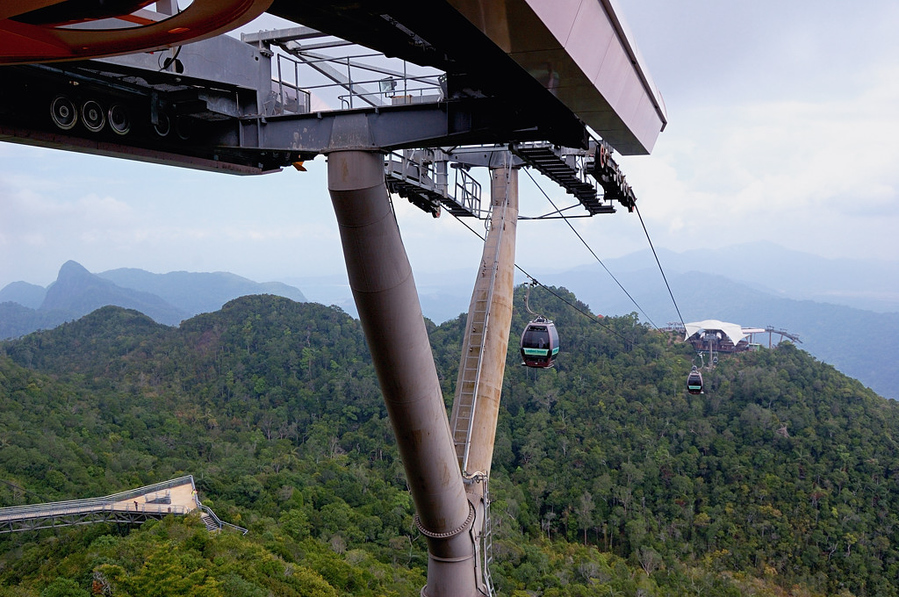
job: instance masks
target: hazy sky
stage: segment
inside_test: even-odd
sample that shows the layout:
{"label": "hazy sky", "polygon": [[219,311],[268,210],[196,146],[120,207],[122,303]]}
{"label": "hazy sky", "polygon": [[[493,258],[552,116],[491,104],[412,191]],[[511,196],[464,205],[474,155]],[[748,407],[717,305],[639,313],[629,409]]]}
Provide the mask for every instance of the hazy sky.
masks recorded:
{"label": "hazy sky", "polygon": [[[872,0],[862,3],[800,0],[735,3],[706,0],[618,0],[667,106],[669,121],[651,156],[619,158],[656,246],[678,251],[731,245],[761,238],[821,256],[899,259],[899,42],[899,2]],[[329,274],[344,269],[337,231],[326,187],[324,157],[307,164],[308,173],[291,170],[259,177],[236,177],[0,143],[0,287],[17,279],[44,285],[54,280],[61,263],[72,258],[94,272],[121,267],[137,267],[156,272],[226,270],[260,281]],[[398,218],[414,269],[423,273],[477,267],[480,242],[448,214],[436,220],[397,198]],[[517,262],[536,274],[592,262],[593,258],[564,225],[557,222],[521,222]],[[648,246],[636,215],[621,212],[574,223],[601,258],[616,257]],[[549,209],[540,192],[522,183],[522,212],[530,215]],[[543,178],[540,185],[556,200],[565,193]]]}

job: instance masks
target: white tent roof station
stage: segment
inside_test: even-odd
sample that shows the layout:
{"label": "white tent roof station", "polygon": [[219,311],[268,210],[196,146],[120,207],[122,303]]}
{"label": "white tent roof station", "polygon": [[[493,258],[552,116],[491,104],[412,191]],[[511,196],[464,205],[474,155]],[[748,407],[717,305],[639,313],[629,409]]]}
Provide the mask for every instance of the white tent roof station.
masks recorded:
{"label": "white tent roof station", "polygon": [[740,325],[716,320],[705,320],[700,322],[686,323],[685,325],[686,333],[685,340],[696,334],[702,332],[710,332],[719,331],[725,334],[735,346],[747,335]]}

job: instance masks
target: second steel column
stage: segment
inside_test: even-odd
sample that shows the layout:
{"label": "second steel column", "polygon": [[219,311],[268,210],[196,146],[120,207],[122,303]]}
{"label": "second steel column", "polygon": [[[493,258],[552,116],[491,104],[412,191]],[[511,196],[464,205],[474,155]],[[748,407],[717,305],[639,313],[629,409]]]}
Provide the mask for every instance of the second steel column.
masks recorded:
{"label": "second steel column", "polygon": [[328,155],[328,185],[337,218],[350,284],[396,438],[422,531],[429,540],[428,583],[422,593],[428,597],[473,597],[478,594],[475,570],[474,547],[470,534],[472,509],[466,496],[459,470],[443,399],[411,269],[400,235],[385,182],[383,155],[364,151],[338,151]]}
{"label": "second steel column", "polygon": [[[491,197],[492,207],[491,228],[488,234],[479,271],[471,301],[473,306],[479,294],[487,296],[490,280],[490,271],[495,269],[489,322],[483,347],[481,372],[473,421],[467,473],[481,472],[489,477],[491,468],[513,309],[515,253],[519,205],[518,188],[518,168],[505,167],[491,169]],[[468,348],[463,343],[463,352]],[[469,336],[467,332],[465,343]]]}

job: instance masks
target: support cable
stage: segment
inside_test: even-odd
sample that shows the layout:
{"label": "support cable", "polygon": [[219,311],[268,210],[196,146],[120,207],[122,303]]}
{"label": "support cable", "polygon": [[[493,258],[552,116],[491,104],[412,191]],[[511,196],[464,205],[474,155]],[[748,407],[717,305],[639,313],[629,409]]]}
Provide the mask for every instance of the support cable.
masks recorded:
{"label": "support cable", "polygon": [[[626,342],[630,342],[631,340],[611,327],[596,319],[595,315],[589,313],[556,292],[551,288],[541,283],[534,278],[524,269],[516,263],[515,268],[527,277],[533,283],[541,287],[562,302],[613,334],[617,336]],[[483,242],[487,239],[460,217],[450,212],[453,217]]]}
{"label": "support cable", "polygon": [[658,256],[647,229],[639,209],[635,201],[634,206],[653,254],[668,291],[670,297],[679,317],[681,323],[686,329],[686,325],[680,311],[675,299],[673,293],[661,264]]}
{"label": "support cable", "polygon": [[[563,219],[569,227],[580,240],[596,260],[611,277],[644,316],[646,319],[654,328],[659,329],[631,295],[607,267],[589,245],[568,220],[568,218],[560,213]],[[526,172],[531,180],[550,203],[558,212],[558,208],[549,196],[530,173],[526,168]]]}

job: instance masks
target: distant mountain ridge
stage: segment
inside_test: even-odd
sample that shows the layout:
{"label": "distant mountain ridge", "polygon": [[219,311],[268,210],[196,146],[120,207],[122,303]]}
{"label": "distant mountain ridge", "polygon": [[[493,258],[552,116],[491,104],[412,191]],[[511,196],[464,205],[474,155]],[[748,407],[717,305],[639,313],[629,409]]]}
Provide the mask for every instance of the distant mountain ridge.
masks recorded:
{"label": "distant mountain ridge", "polygon": [[[663,249],[658,250],[659,258],[667,275],[696,271],[723,276],[781,298],[818,301],[878,312],[899,312],[899,261],[878,259],[830,259],[784,248],[773,243],[760,241],[724,247],[713,250],[692,250],[679,253]],[[660,278],[651,250],[643,250],[623,257],[603,261],[614,274],[652,269],[656,278]],[[569,270],[568,274],[590,271],[597,266],[589,265]]]}
{"label": "distant mountain ridge", "polygon": [[[885,397],[899,399],[899,369],[895,362],[899,340],[899,261],[827,259],[783,248],[768,242],[754,242],[712,250],[677,252],[662,250],[657,251],[684,319],[689,322],[712,318],[750,326],[773,326],[800,335],[803,349],[864,383]],[[679,319],[651,252],[643,251],[603,262],[641,306],[637,308],[598,263],[550,273],[532,272],[541,281],[570,289],[600,314],[619,315],[638,312],[641,319],[662,327]],[[231,298],[247,294],[268,293],[304,301],[306,297],[296,287],[278,283],[259,284],[232,274],[173,272],[161,275],[133,269],[116,269],[96,275],[119,286],[151,293],[189,314],[215,311]],[[46,289],[23,282],[15,282],[0,290],[0,339],[20,336],[36,329],[46,329],[75,318],[70,312],[38,310]],[[415,273],[424,315],[439,324],[466,311],[476,271],[461,270],[439,273]],[[314,302],[336,305],[356,317],[352,295],[344,274],[324,277],[287,279],[291,283],[303,287]],[[541,305],[551,317],[554,305]]]}
{"label": "distant mountain ridge", "polygon": [[104,306],[113,305],[136,310],[163,324],[176,325],[183,319],[189,316],[186,310],[180,309],[155,294],[120,286],[91,273],[75,261],[68,261],[61,267],[56,281],[49,286],[40,310],[51,310],[64,311],[81,314],[86,314]]}
{"label": "distant mountain ridge", "polygon": [[0,290],[0,303],[12,302],[31,309],[36,309],[40,307],[46,295],[47,289],[41,286],[20,281],[9,284]]}
{"label": "distant mountain ridge", "polygon": [[107,305],[112,305],[141,312],[159,323],[173,326],[196,314],[218,310],[227,302],[241,296],[256,294],[272,294],[305,303],[305,297],[299,289],[278,282],[260,283],[225,272],[207,273],[174,272],[167,274],[155,274],[137,269],[122,269],[93,274],[75,261],[68,261],[61,267],[56,281],[46,288],[23,282],[14,282],[0,290],[0,339],[15,338],[40,329],[48,329],[78,318]]}
{"label": "distant mountain ridge", "polygon": [[287,298],[299,302],[307,302],[306,296],[297,288],[280,282],[258,283],[243,277],[227,272],[215,272],[211,273],[179,271],[157,274],[134,268],[120,268],[99,273],[98,276],[120,286],[154,294],[192,315],[216,311],[229,301],[240,296],[259,294],[270,294]]}

